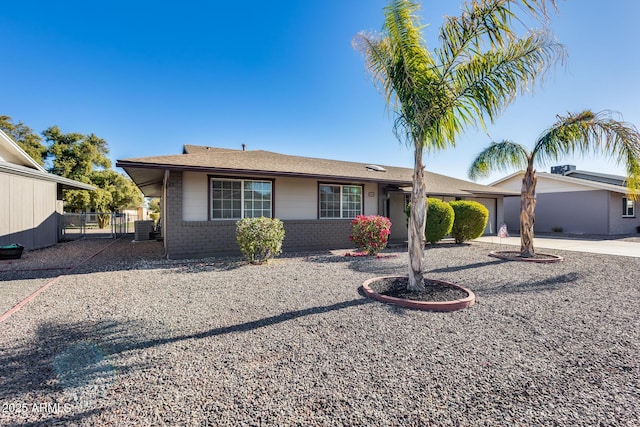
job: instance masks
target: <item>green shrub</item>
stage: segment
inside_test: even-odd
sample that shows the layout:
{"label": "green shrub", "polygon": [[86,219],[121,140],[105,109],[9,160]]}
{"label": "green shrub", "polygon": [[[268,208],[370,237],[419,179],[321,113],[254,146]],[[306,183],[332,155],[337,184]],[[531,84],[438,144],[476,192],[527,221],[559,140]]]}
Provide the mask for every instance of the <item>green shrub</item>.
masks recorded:
{"label": "green shrub", "polygon": [[[430,243],[435,243],[443,239],[446,235],[450,233],[454,222],[454,211],[448,203],[435,198],[428,198],[428,207],[425,232],[425,240]],[[408,219],[410,216],[411,208],[411,204],[410,202],[405,210]]]}
{"label": "green shrub", "polygon": [[157,223],[159,219],[160,215],[158,212],[153,212],[149,214],[149,217],[155,222],[153,223]]}
{"label": "green shrub", "polygon": [[489,213],[487,208],[478,202],[472,201],[455,201],[449,203],[454,212],[454,221],[451,233],[457,243],[462,243],[465,241],[472,240],[481,236],[485,229],[488,219]]}
{"label": "green shrub", "polygon": [[367,253],[367,255],[376,255],[385,248],[390,234],[391,222],[387,217],[373,215],[369,216],[359,215],[352,222],[352,234],[348,237],[355,245],[360,250]]}
{"label": "green shrub", "polygon": [[426,241],[433,244],[441,240],[452,231],[455,216],[453,208],[448,203],[436,198],[428,198],[428,207],[425,233]]}
{"label": "green shrub", "polygon": [[244,218],[236,223],[236,239],[242,253],[246,257],[249,262],[256,264],[264,263],[264,262],[282,253],[282,243],[285,236],[284,225],[279,219],[275,218],[260,217],[258,218]]}

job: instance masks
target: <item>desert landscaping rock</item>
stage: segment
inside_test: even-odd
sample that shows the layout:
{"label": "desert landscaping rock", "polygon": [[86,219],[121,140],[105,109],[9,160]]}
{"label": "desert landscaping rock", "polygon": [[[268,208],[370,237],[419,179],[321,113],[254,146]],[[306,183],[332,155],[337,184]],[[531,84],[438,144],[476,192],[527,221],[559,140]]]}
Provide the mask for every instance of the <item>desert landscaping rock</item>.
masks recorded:
{"label": "desert landscaping rock", "polygon": [[[565,261],[557,264],[514,263],[486,257],[498,245],[484,244],[432,246],[425,252],[429,277],[465,286],[477,294],[476,306],[452,313],[421,312],[379,303],[362,296],[357,289],[367,278],[406,274],[407,253],[398,249],[397,256],[379,259],[343,257],[344,251],[290,254],[262,266],[248,265],[238,258],[175,261],[163,260],[160,243],[131,244],[131,239],[120,239],[90,260],[78,266],[0,325],[0,425],[462,425],[597,425],[628,426],[640,424],[640,318],[637,301],[640,297],[640,259],[562,251]],[[27,258],[21,266],[61,264],[93,253],[100,248],[91,240],[64,244],[68,254],[54,262],[45,261],[49,253],[60,256],[59,247],[39,251],[39,261]],[[40,271],[2,273],[0,299],[21,283],[35,287],[44,279]]]}

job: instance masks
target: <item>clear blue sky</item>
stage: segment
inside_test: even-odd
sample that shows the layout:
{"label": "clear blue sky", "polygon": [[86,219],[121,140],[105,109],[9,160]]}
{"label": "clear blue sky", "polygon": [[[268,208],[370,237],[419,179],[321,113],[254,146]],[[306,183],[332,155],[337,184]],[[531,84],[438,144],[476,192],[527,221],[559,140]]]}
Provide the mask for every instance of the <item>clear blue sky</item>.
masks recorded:
{"label": "clear blue sky", "polygon": [[[236,148],[261,149],[296,155],[412,167],[412,152],[394,138],[384,102],[364,73],[363,60],[351,47],[351,38],[360,30],[381,30],[385,0],[297,0],[228,2],[216,1],[63,1],[5,1],[0,10],[0,39],[2,43],[0,114],[23,122],[38,132],[56,124],[65,132],[94,133],[108,141],[111,160],[180,153],[184,143]],[[640,127],[640,2],[636,0],[559,0],[560,13],[552,18],[551,26],[558,40],[567,46],[569,55],[566,67],[559,67],[535,94],[518,99],[486,133],[470,129],[458,142],[456,147],[427,157],[427,170],[466,179],[466,171],[474,156],[492,140],[509,139],[531,146],[538,135],[555,121],[556,115],[587,108],[620,110],[625,120]],[[462,2],[457,0],[424,1],[421,14],[426,24],[425,37],[432,48],[444,14],[456,15]],[[622,174],[624,169],[599,158],[566,159],[580,169]],[[499,178],[500,174],[481,181],[487,183]]]}

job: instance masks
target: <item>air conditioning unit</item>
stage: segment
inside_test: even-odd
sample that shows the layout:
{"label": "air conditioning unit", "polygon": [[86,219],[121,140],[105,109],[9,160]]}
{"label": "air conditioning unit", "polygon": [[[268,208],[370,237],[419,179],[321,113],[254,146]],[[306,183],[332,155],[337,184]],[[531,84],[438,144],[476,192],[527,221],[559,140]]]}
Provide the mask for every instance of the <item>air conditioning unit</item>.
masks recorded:
{"label": "air conditioning unit", "polygon": [[134,222],[135,241],[145,241],[151,239],[150,235],[153,231],[153,227],[154,221],[152,220],[140,220]]}
{"label": "air conditioning unit", "polygon": [[577,170],[575,165],[563,165],[561,166],[552,166],[551,169],[551,173],[554,174],[566,175],[568,172]]}

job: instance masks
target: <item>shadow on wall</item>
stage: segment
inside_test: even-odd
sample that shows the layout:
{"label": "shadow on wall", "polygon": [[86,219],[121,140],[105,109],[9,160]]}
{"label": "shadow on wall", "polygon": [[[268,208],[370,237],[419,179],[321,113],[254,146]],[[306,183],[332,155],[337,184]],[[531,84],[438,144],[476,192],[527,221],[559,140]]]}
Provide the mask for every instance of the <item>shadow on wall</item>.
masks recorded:
{"label": "shadow on wall", "polygon": [[10,232],[0,236],[0,246],[9,245],[15,243],[21,244],[27,251],[37,249],[43,248],[54,245],[59,242],[59,220],[61,216],[58,212],[54,212],[38,224],[29,224],[30,227],[19,231],[15,230],[9,230]]}

